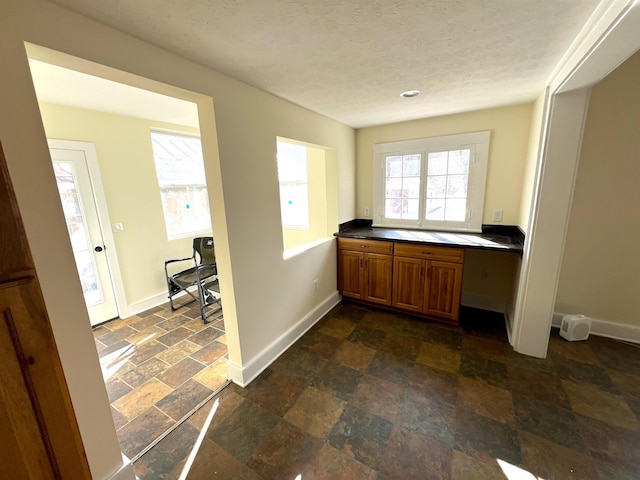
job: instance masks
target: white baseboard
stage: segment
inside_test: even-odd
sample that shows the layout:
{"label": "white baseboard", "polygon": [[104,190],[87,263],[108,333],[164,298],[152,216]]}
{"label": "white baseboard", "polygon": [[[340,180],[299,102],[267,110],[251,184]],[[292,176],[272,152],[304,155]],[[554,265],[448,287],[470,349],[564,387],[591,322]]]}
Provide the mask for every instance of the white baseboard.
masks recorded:
{"label": "white baseboard", "polygon": [[241,387],[245,387],[311,328],[315,323],[340,302],[341,298],[337,291],[329,296],[310,312],[244,365],[238,365],[229,360],[227,364],[228,378]]}
{"label": "white baseboard", "polygon": [[[164,290],[163,292],[136,303],[128,305],[123,308],[121,308],[119,314],[121,318],[127,318],[135,315],[168,302],[168,293]],[[181,292],[178,294],[174,295],[174,299],[178,299],[182,296],[187,294],[185,292]]]}
{"label": "white baseboard", "polygon": [[[616,323],[598,319],[591,318],[591,325],[590,334],[635,343],[640,343],[640,327],[631,325]],[[552,326],[555,327],[560,328],[563,315],[565,314],[558,312],[554,312],[552,320]]]}
{"label": "white baseboard", "polygon": [[127,457],[123,454],[121,454],[123,463],[116,471],[108,477],[108,480],[134,480],[137,478],[133,469],[133,465]]}
{"label": "white baseboard", "polygon": [[506,309],[506,302],[502,299],[497,298],[475,293],[463,292],[461,296],[461,304],[465,306],[476,308],[499,313],[505,313]]}

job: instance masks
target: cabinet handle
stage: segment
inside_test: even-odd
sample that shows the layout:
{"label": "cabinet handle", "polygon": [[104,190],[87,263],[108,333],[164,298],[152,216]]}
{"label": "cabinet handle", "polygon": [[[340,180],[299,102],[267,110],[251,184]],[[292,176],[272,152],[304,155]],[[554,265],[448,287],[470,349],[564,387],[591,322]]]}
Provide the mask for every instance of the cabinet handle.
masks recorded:
{"label": "cabinet handle", "polygon": [[364,267],[363,266],[363,260],[364,259],[360,258],[360,268]]}
{"label": "cabinet handle", "polygon": [[367,249],[365,248],[369,248],[369,246],[365,245],[360,245],[360,248]]}
{"label": "cabinet handle", "polygon": [[426,268],[427,278],[430,278],[430,268],[428,267]]}

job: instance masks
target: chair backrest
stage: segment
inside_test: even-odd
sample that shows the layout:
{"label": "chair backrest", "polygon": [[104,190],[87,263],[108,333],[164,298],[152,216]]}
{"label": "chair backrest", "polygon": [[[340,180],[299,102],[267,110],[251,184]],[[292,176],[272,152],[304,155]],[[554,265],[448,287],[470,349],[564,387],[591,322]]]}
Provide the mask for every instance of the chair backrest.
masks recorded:
{"label": "chair backrest", "polygon": [[199,264],[216,264],[215,250],[214,246],[213,237],[197,237],[193,239],[193,250],[199,254],[200,258]]}

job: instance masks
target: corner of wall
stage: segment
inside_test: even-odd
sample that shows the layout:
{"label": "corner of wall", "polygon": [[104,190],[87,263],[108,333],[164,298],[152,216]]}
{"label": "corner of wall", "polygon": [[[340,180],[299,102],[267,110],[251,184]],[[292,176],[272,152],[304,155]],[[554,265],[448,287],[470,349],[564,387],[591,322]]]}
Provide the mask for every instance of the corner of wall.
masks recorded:
{"label": "corner of wall", "polygon": [[274,341],[263,349],[263,350],[243,365],[239,365],[230,360],[227,363],[227,370],[228,378],[236,384],[244,388],[300,338],[327,313],[336,305],[340,302],[341,298],[336,290],[315,308],[302,318]]}

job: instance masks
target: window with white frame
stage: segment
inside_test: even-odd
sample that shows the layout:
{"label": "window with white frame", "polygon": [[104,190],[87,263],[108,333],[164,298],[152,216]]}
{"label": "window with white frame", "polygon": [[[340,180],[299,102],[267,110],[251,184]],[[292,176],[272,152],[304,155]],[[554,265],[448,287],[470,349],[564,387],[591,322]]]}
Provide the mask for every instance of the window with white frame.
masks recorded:
{"label": "window with white frame", "polygon": [[201,233],[208,233],[211,229],[211,222],[201,143],[199,137],[190,135],[157,131],[151,131],[151,138],[158,182],[160,189],[167,234],[169,239],[173,239]]}
{"label": "window with white frame", "polygon": [[277,160],[282,224],[283,228],[309,230],[309,199],[307,165],[307,148],[302,145],[281,141],[277,141]]}
{"label": "window with white frame", "polygon": [[378,144],[374,145],[374,225],[383,226],[462,231],[481,231],[490,131]]}

